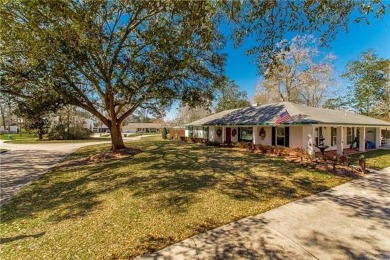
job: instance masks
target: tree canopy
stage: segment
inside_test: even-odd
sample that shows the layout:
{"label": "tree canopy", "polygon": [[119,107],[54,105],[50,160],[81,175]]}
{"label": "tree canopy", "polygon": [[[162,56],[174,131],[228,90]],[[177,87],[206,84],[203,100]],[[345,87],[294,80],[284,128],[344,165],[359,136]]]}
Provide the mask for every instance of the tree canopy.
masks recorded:
{"label": "tree canopy", "polygon": [[373,116],[377,116],[389,120],[390,118],[390,60],[378,57],[374,50],[369,50],[364,52],[356,59],[349,62],[343,76],[351,81],[352,85],[351,92],[350,105],[352,105],[357,112]]}
{"label": "tree canopy", "polygon": [[124,148],[119,125],[141,105],[150,108],[166,105],[176,98],[191,105],[211,97],[214,83],[222,73],[224,57],[219,54],[222,38],[218,33],[215,15],[216,4],[202,1],[104,1],[100,0],[82,1],[38,1],[11,1],[1,5],[1,43],[2,47],[1,62],[2,67],[1,80],[7,84],[2,84],[2,91],[17,95],[23,96],[31,82],[42,88],[50,87],[66,98],[67,102],[82,107],[97,117],[111,129],[113,149]]}
{"label": "tree canopy", "polygon": [[385,14],[390,5],[388,2],[379,0],[356,0],[334,1],[321,1],[307,0],[297,1],[293,0],[281,1],[274,0],[268,1],[232,1],[233,5],[226,5],[225,10],[228,15],[234,22],[234,28],[233,37],[237,46],[241,44],[248,38],[253,39],[255,43],[246,51],[255,58],[260,74],[264,73],[268,69],[277,63],[274,54],[280,51],[284,46],[276,44],[286,39],[287,33],[292,33],[297,35],[304,34],[311,34],[316,33],[322,46],[327,46],[336,36],[338,32],[343,31],[348,32],[348,24],[351,20],[351,15],[355,16],[354,22],[364,22],[368,25],[370,18],[376,18]]}
{"label": "tree canopy", "polygon": [[215,108],[215,112],[219,112],[230,109],[241,108],[250,106],[250,102],[248,101],[247,94],[245,91],[241,91],[239,87],[234,81],[228,79],[224,79],[222,83],[222,86],[220,87],[219,88],[217,96],[217,102]]}

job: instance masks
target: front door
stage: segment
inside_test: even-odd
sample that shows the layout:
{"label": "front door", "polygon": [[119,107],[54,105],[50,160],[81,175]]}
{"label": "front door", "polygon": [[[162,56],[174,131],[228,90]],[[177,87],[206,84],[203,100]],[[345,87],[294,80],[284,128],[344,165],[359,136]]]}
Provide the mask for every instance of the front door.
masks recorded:
{"label": "front door", "polygon": [[231,128],[226,128],[226,135],[225,140],[226,138],[225,142],[227,143],[231,143]]}

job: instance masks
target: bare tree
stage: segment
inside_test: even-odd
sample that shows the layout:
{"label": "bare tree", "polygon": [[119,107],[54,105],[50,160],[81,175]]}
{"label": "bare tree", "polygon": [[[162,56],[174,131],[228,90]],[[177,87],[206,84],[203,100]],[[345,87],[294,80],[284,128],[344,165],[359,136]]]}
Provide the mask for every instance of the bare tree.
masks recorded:
{"label": "bare tree", "polygon": [[211,114],[211,110],[208,105],[194,107],[190,107],[185,105],[180,105],[176,113],[175,122],[175,124],[180,125],[186,124],[197,120],[205,117]]}
{"label": "bare tree", "polygon": [[274,57],[275,63],[271,63],[267,69],[263,80],[259,82],[254,99],[272,102],[290,101],[316,107],[320,106],[324,100],[328,89],[333,83],[333,67],[332,63],[335,58],[331,53],[321,59],[321,54],[318,50],[318,40],[312,35],[306,36],[296,36],[289,43],[285,40],[278,43],[276,48],[280,50]]}
{"label": "bare tree", "polygon": [[328,55],[325,59],[325,63],[318,65],[314,64],[309,68],[307,72],[303,73],[301,77],[302,84],[298,97],[299,103],[303,103],[308,106],[315,107],[321,107],[326,99],[327,97],[328,91],[334,84],[334,69],[330,62],[334,59],[334,55]]}

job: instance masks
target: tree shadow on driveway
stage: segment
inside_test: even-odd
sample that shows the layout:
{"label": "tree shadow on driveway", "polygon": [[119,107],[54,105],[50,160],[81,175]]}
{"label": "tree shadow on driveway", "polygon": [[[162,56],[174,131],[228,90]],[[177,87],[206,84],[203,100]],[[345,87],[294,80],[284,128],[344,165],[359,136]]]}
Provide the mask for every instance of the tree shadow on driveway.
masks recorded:
{"label": "tree shadow on driveway", "polygon": [[64,159],[66,155],[66,153],[52,151],[18,150],[10,151],[3,155],[0,155],[1,162],[0,167],[1,176],[0,181],[1,192],[0,205],[4,204],[8,200],[26,185],[31,182],[37,179],[50,167]]}

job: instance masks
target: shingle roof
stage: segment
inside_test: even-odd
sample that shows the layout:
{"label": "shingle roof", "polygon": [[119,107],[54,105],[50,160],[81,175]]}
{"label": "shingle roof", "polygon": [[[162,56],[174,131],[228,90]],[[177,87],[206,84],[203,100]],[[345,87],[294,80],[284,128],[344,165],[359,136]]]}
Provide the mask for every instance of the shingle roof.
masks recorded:
{"label": "shingle roof", "polygon": [[142,128],[159,128],[166,127],[169,125],[165,123],[129,123],[121,128],[123,128],[125,130],[129,129]]}
{"label": "shingle roof", "polygon": [[281,102],[254,107],[250,107],[223,111],[193,122],[187,124],[188,126],[213,125],[271,125],[278,117],[282,112],[287,111],[293,119],[284,123],[287,124],[324,124],[367,125],[390,126],[390,122],[376,119],[358,114],[345,111],[309,107],[289,102]]}

